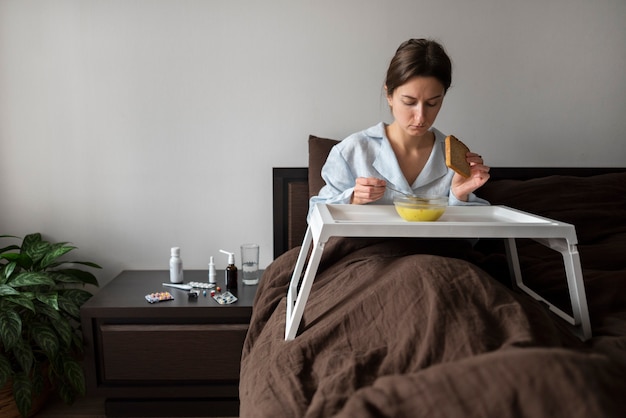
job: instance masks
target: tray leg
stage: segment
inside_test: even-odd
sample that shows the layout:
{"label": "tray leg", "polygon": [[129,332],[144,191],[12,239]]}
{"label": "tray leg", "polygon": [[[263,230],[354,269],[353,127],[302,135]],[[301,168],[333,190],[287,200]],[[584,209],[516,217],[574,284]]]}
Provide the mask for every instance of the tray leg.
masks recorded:
{"label": "tray leg", "polygon": [[[305,306],[320,262],[324,247],[325,242],[321,242],[319,234],[314,238],[312,229],[308,226],[290,283],[287,296],[287,301],[285,331],[285,340],[293,340],[295,337],[302,318]],[[305,264],[306,268],[299,291],[298,293],[298,286]],[[313,248],[307,265],[307,256],[312,244]]]}
{"label": "tray leg", "polygon": [[513,285],[519,287],[523,282],[519,260],[518,255],[515,238],[508,238],[504,240],[505,248],[509,270],[511,276],[511,280]]}
{"label": "tray leg", "polygon": [[289,324],[290,320],[292,317],[292,313],[298,291],[297,290],[301,275],[305,265],[309,250],[313,241],[313,235],[310,227],[307,227],[303,241],[292,276],[288,290],[287,297],[287,320],[286,324]]}
{"label": "tray leg", "polygon": [[[315,278],[325,243],[321,243],[319,241],[315,244],[307,267],[303,278],[301,287],[294,306],[291,315],[287,317],[285,339],[286,341],[294,339],[301,321],[306,303],[308,299],[313,282]],[[292,282],[298,279],[292,278]]]}
{"label": "tray leg", "polygon": [[584,341],[592,337],[592,332],[587,302],[579,253],[576,245],[570,243],[563,237],[558,239],[537,239],[537,241],[562,254],[564,263],[573,315],[573,325],[578,325],[578,335]]}
{"label": "tray leg", "polygon": [[563,257],[573,315],[570,315],[554,305],[546,299],[524,284],[515,242],[515,238],[507,238],[505,242],[508,263],[514,283],[517,287],[535,299],[547,305],[552,312],[572,325],[576,334],[584,341],[588,340],[592,335],[589,315],[579,255],[575,245],[569,245],[566,239],[534,239],[538,242],[552,249],[561,253]]}

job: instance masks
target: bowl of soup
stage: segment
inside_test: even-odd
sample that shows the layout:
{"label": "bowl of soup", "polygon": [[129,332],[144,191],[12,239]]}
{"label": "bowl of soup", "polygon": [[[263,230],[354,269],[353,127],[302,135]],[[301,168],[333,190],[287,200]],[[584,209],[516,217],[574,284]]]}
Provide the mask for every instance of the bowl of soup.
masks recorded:
{"label": "bowl of soup", "polygon": [[448,203],[448,196],[399,196],[394,199],[394,205],[397,212],[402,219],[411,222],[426,222],[438,220],[444,213]]}

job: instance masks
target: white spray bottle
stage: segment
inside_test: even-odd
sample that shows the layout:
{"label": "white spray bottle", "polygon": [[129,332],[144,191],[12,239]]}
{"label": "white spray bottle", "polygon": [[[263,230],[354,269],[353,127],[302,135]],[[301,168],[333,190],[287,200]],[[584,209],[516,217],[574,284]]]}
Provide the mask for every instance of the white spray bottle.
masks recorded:
{"label": "white spray bottle", "polygon": [[211,256],[208,265],[208,275],[209,283],[214,284],[216,283],[216,270],[213,256]]}

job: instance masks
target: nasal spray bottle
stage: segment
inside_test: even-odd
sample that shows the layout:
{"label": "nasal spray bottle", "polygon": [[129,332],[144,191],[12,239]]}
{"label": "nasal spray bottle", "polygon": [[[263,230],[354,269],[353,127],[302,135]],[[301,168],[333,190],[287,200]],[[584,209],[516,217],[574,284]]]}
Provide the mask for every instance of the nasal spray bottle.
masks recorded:
{"label": "nasal spray bottle", "polygon": [[237,290],[237,274],[238,276],[237,268],[235,265],[234,254],[223,250],[219,251],[228,255],[228,264],[225,270],[225,284],[227,290]]}
{"label": "nasal spray bottle", "polygon": [[178,284],[183,282],[183,265],[182,260],[180,257],[180,247],[171,247],[171,257],[169,262],[170,270],[170,282]]}
{"label": "nasal spray bottle", "polygon": [[210,284],[215,284],[216,282],[216,270],[213,256],[211,256],[208,265],[208,279]]}

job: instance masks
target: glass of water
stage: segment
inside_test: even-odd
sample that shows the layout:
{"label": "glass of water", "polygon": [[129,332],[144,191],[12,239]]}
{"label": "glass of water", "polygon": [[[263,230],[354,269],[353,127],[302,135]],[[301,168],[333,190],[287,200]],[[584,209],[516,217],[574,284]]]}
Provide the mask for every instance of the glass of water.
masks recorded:
{"label": "glass of water", "polygon": [[256,285],[259,281],[259,245],[250,243],[241,245],[241,255],[243,276],[242,280],[244,285]]}

